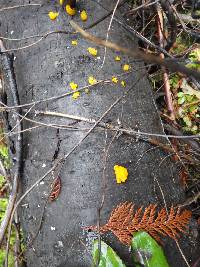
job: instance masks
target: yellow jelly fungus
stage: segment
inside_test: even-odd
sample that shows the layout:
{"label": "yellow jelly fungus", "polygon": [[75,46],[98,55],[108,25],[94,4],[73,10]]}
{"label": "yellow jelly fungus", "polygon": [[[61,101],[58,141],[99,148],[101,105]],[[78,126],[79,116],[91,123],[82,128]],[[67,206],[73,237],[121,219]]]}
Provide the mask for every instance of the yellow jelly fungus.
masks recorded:
{"label": "yellow jelly fungus", "polygon": [[113,76],[112,79],[113,84],[114,83],[118,83],[118,81],[117,77]]}
{"label": "yellow jelly fungus", "polygon": [[72,97],[73,99],[77,99],[80,95],[80,92],[76,92],[74,93],[73,93]]}
{"label": "yellow jelly fungus", "polygon": [[87,13],[84,9],[82,12],[81,10],[80,16],[82,21],[86,21],[88,18]]}
{"label": "yellow jelly fungus", "polygon": [[97,56],[97,50],[94,48],[90,47],[87,49],[90,54],[94,56]]}
{"label": "yellow jelly fungus", "polygon": [[76,9],[71,7],[69,6],[71,5],[66,5],[66,10],[67,14],[71,15],[69,16],[74,16],[76,13]]}
{"label": "yellow jelly fungus", "polygon": [[72,45],[76,46],[78,44],[77,40],[72,40],[71,43]]}
{"label": "yellow jelly fungus", "polygon": [[89,76],[88,81],[89,84],[92,85],[96,84],[97,82],[97,81],[93,76]]}
{"label": "yellow jelly fungus", "polygon": [[72,90],[76,90],[78,88],[78,84],[74,83],[75,82],[70,82],[70,86]]}
{"label": "yellow jelly fungus", "polygon": [[50,11],[48,14],[49,18],[52,20],[54,20],[58,17],[59,13],[57,12]]}
{"label": "yellow jelly fungus", "polygon": [[85,93],[89,94],[87,93],[89,93],[89,89],[87,87],[85,90]]}
{"label": "yellow jelly fungus", "polygon": [[126,86],[126,82],[122,80],[121,83],[121,84],[124,88]]}
{"label": "yellow jelly fungus", "polygon": [[124,66],[123,64],[123,69],[124,71],[128,71],[130,69],[130,65],[126,64]]}
{"label": "yellow jelly fungus", "polygon": [[128,171],[125,167],[117,165],[115,165],[114,168],[115,175],[116,177],[116,181],[117,183],[121,183],[126,181],[128,177]]}
{"label": "yellow jelly fungus", "polygon": [[121,57],[117,56],[115,57],[115,61],[120,61],[121,59]]}
{"label": "yellow jelly fungus", "polygon": [[59,0],[60,5],[63,5],[64,1],[65,0]]}

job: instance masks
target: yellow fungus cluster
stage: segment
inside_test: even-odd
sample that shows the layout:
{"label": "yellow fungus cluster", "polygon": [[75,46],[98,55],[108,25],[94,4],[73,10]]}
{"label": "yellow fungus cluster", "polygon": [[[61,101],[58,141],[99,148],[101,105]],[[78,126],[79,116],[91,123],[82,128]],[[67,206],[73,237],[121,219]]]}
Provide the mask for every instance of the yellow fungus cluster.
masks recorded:
{"label": "yellow fungus cluster", "polygon": [[57,12],[50,11],[48,14],[49,18],[52,20],[54,20],[58,17],[59,13]]}
{"label": "yellow fungus cluster", "polygon": [[126,64],[124,65],[123,66],[123,70],[126,71],[130,70],[130,65]]}
{"label": "yellow fungus cluster", "polygon": [[121,86],[125,87],[126,86],[126,82],[122,80],[121,82]]}
{"label": "yellow fungus cluster", "polygon": [[71,7],[69,4],[67,5],[66,6],[66,10],[67,14],[71,15],[69,16],[74,16],[76,13],[76,9]]}
{"label": "yellow fungus cluster", "polygon": [[78,88],[78,84],[74,83],[75,82],[70,82],[70,86],[72,90],[76,90]]}
{"label": "yellow fungus cluster", "polygon": [[59,0],[60,5],[63,5],[64,4],[64,0]]}
{"label": "yellow fungus cluster", "polygon": [[125,182],[127,180],[128,176],[128,172],[127,168],[123,167],[124,166],[115,165],[114,168],[115,175],[116,177],[116,181],[118,184],[121,183]]}
{"label": "yellow fungus cluster", "polygon": [[74,47],[75,46],[78,44],[78,41],[76,40],[72,40],[71,43]]}
{"label": "yellow fungus cluster", "polygon": [[89,76],[88,79],[88,83],[91,85],[93,85],[97,83],[97,81],[93,76]]}
{"label": "yellow fungus cluster", "polygon": [[97,52],[98,53],[96,49],[91,47],[90,47],[87,49],[90,54],[94,56],[97,56]]}
{"label": "yellow fungus cluster", "polygon": [[87,13],[84,9],[82,12],[81,10],[80,16],[82,21],[87,21],[88,17]]}
{"label": "yellow fungus cluster", "polygon": [[74,100],[78,98],[80,96],[80,92],[74,92],[72,96],[72,97]]}
{"label": "yellow fungus cluster", "polygon": [[118,78],[114,76],[112,78],[112,82],[114,83],[118,83]]}
{"label": "yellow fungus cluster", "polygon": [[117,56],[115,57],[115,61],[120,61],[121,59],[121,57]]}

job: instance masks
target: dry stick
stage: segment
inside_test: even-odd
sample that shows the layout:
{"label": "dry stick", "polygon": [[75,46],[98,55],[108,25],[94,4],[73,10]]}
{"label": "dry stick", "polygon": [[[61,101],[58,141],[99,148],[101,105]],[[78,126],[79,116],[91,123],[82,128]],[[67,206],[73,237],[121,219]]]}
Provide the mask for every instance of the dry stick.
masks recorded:
{"label": "dry stick", "polygon": [[188,199],[182,204],[180,204],[176,207],[180,207],[180,208],[191,205],[192,203],[197,202],[197,201],[200,197],[200,192],[198,192],[195,196]]}
{"label": "dry stick", "polygon": [[175,240],[176,244],[183,259],[188,267],[190,267],[190,265],[187,260],[179,244],[177,240]]}
{"label": "dry stick", "polygon": [[[17,129],[17,127],[20,122],[21,124],[24,119],[28,114],[34,106],[34,105],[33,103],[32,107],[30,107],[28,111],[26,111],[25,115],[22,116],[22,115],[16,112],[15,113],[17,116],[21,117],[20,121],[16,123],[16,124],[9,132],[5,133],[5,136],[11,136],[11,133],[13,133],[13,131],[16,127]],[[0,138],[0,143],[4,138],[4,136],[1,140]],[[20,133],[24,132],[22,131],[24,130],[20,131]]]}
{"label": "dry stick", "polygon": [[[59,95],[51,97],[44,99],[39,100],[29,103],[25,104],[17,105],[10,107],[7,106],[7,109],[13,109],[27,107],[32,106],[33,104],[35,105],[45,102],[49,101],[58,100],[63,98],[67,96],[73,95],[76,92],[81,92],[85,90],[87,88],[95,87],[97,85],[103,83],[111,83],[111,81],[109,80],[101,80],[99,81],[93,85],[87,85],[80,88],[76,90]],[[4,107],[4,105],[0,100],[0,105],[1,103]]]}
{"label": "dry stick", "polygon": [[[21,131],[22,129],[22,125],[20,121],[20,117],[16,116],[17,125],[18,133],[15,146],[16,148],[16,168],[15,173],[13,179],[12,190],[10,194],[8,203],[4,217],[0,227],[0,245],[1,245],[8,225],[13,209],[17,196],[19,181],[20,174],[22,165],[22,135]],[[13,59],[6,53],[5,53],[1,55],[1,59],[2,67],[4,74],[4,78],[6,81],[11,92],[13,99],[14,105],[20,105],[15,76],[13,64]],[[0,49],[1,51],[5,51],[5,49],[1,40],[0,41]],[[20,109],[18,109],[18,113],[20,114]]]}
{"label": "dry stick", "polygon": [[[145,37],[137,31],[134,28],[118,19],[118,16],[116,16],[112,19],[114,20],[125,29],[130,32],[134,34],[137,38],[141,40],[147,44],[151,47],[159,51],[160,52],[165,53],[163,54],[169,57],[172,58],[174,57],[164,49],[159,46],[156,45],[150,41]],[[107,10],[109,10],[104,6],[102,5],[103,8]],[[86,30],[88,29],[84,28],[82,29]],[[112,14],[112,12],[109,13]]]}
{"label": "dry stick", "polygon": [[[99,19],[90,25],[86,27],[83,28],[86,30],[88,30],[92,28],[98,24],[103,21],[111,15],[112,15],[113,11],[115,10],[113,9]],[[117,5],[117,9],[124,5],[127,1],[128,0],[125,0],[123,1]],[[99,3],[98,3],[99,5],[101,4]],[[104,8],[105,10],[105,7]]]}
{"label": "dry stick", "polygon": [[[175,7],[172,3],[170,3],[171,7],[176,15],[176,16],[178,19],[184,31],[188,34],[192,35],[197,38],[200,38],[199,33],[195,32],[195,31],[193,32],[188,30],[187,26],[185,24],[180,15],[177,11]],[[190,21],[191,23],[192,21],[192,17]]]}
{"label": "dry stick", "polygon": [[[166,145],[160,142],[156,139],[151,138],[145,139],[141,137],[140,132],[135,131],[130,133],[131,129],[122,129],[113,125],[109,123],[100,122],[98,126],[99,127],[107,129],[107,130],[120,132],[125,134],[139,138],[139,139],[150,143],[154,145],[158,146],[165,151],[169,152],[173,152],[176,153],[173,149]],[[30,127],[30,128],[23,130],[20,132],[30,131],[30,130],[44,126],[44,127],[48,127],[65,130],[83,131],[87,131],[89,129],[87,128],[72,128],[73,126],[62,125],[52,124],[47,124],[34,120],[24,117],[24,120],[26,120],[39,125],[34,127]],[[57,116],[59,117],[71,119],[79,121],[83,121],[92,124],[96,122],[96,120],[78,116],[48,111],[41,111],[35,110],[35,113],[40,115],[44,115]],[[192,157],[183,154],[182,157],[190,162],[190,163],[195,164]],[[166,135],[162,135],[162,137],[168,138],[170,136]],[[186,142],[193,142],[195,141],[191,141],[186,139]],[[172,136],[175,138],[176,136],[177,135]],[[16,134],[18,133],[13,133]],[[179,135],[181,134],[176,134]]]}
{"label": "dry stick", "polygon": [[43,4],[38,4],[34,3],[36,4],[32,3],[34,4],[30,4],[18,5],[14,6],[6,7],[0,9],[0,12],[14,9],[19,8],[25,7],[36,6],[40,6]]}
{"label": "dry stick", "polygon": [[[19,254],[15,260],[15,262],[31,247],[34,243],[34,242],[36,239],[42,227],[44,216],[47,204],[49,200],[49,198],[51,194],[54,189],[55,188],[51,187],[51,189],[50,189],[48,194],[47,195],[46,199],[44,203],[43,208],[41,212],[41,215],[39,219],[39,222],[37,223],[38,227],[37,227],[36,231],[31,239],[28,243],[23,251],[22,250],[20,254]],[[54,181],[53,181],[51,185],[52,186],[52,185]]]}
{"label": "dry stick", "polygon": [[200,72],[190,69],[181,64],[177,63],[175,60],[171,59],[162,59],[158,56],[150,54],[147,54],[143,52],[136,48],[135,48],[131,50],[127,48],[123,47],[111,42],[103,40],[90,34],[85,31],[80,27],[73,21],[70,21],[70,23],[73,29],[74,29],[81,34],[84,38],[89,40],[97,45],[101,46],[105,46],[111,49],[118,51],[120,51],[137,59],[140,59],[146,61],[144,62],[159,64],[157,65],[163,66],[171,70],[172,71],[180,72],[186,75],[191,76],[192,76],[197,79],[200,80]]}
{"label": "dry stick", "polygon": [[[183,135],[183,133],[181,132],[182,131],[176,128],[171,125],[167,124],[164,124],[164,129],[171,133],[175,135]],[[191,146],[192,149],[198,152],[200,152],[200,146],[199,142],[197,142],[194,140],[184,140],[184,144],[185,143]]]}
{"label": "dry stick", "polygon": [[24,198],[47,176],[51,173],[58,167],[60,167],[60,172],[61,170],[63,165],[68,158],[82,143],[90,134],[102,120],[113,108],[116,105],[123,99],[136,84],[141,78],[141,77],[133,84],[134,85],[130,88],[123,94],[118,98],[116,100],[103,114],[89,130],[84,136],[68,153],[64,155],[64,157],[60,159],[55,163],[51,169],[50,169],[40,178],[21,196],[15,205],[12,211],[8,228],[9,230],[7,231],[11,232],[11,228],[14,215],[17,208]]}
{"label": "dry stick", "polygon": [[141,5],[136,7],[137,8],[132,9],[126,13],[128,14],[126,15],[130,15],[134,14],[134,12],[139,10],[140,9],[148,7],[157,3],[158,2],[160,1],[158,0],[157,0],[153,2],[151,2],[151,0],[149,0],[149,1],[144,3],[144,4]]}
{"label": "dry stick", "polygon": [[99,266],[100,259],[101,253],[101,241],[100,230],[101,212],[103,208],[105,200],[105,195],[107,187],[106,176],[106,166],[108,155],[110,148],[118,133],[117,131],[116,131],[108,146],[107,150],[105,152],[104,162],[102,178],[102,189],[103,189],[101,202],[100,205],[97,210],[97,221],[98,239],[98,253],[97,266]]}
{"label": "dry stick", "polygon": [[[98,124],[100,125],[98,126],[105,127],[108,129],[115,131],[119,131],[130,135],[141,136],[141,135],[148,136],[152,136],[166,138],[188,139],[198,138],[200,137],[199,133],[198,135],[187,136],[183,135],[168,135],[153,133],[143,132],[138,130],[138,131],[132,129],[120,128],[117,127],[109,123],[106,123],[102,122]],[[66,118],[83,121],[90,123],[96,123],[96,120],[94,119],[87,118],[69,114],[55,112],[49,111],[40,111],[36,110],[36,114],[46,115],[59,117]]]}
{"label": "dry stick", "polygon": [[[76,130],[80,130],[84,131],[89,129],[78,128],[74,128],[74,126],[68,125],[51,124],[48,124],[41,122],[28,118],[24,115],[22,115],[16,112],[16,111],[12,112],[25,120],[33,123],[38,124],[38,126],[33,127],[23,130],[21,130],[20,133],[22,133],[26,131],[30,131],[32,129],[37,128],[43,126],[52,128],[61,129]],[[15,132],[12,134],[8,132],[8,133],[4,134],[9,136],[18,134],[19,132]],[[0,101],[0,102],[6,109],[9,107],[7,106]]]}
{"label": "dry stick", "polygon": [[[9,107],[5,105],[5,104],[0,101],[0,104],[4,107],[6,107],[6,110],[20,108],[28,107],[33,105],[37,105],[41,103],[43,103],[49,101],[58,100],[68,96],[72,95],[76,92],[81,92],[85,90],[87,88],[92,88],[98,85],[99,84],[103,84],[112,83],[112,79],[111,78],[108,80],[101,80],[97,81],[94,85],[87,85],[79,88],[79,89],[72,91],[59,95],[54,96],[44,99],[39,100],[29,103],[16,106],[11,106]],[[115,76],[119,77],[124,76],[133,72],[131,71],[128,72],[116,75]],[[137,68],[137,70],[139,69],[141,68]],[[143,66],[142,69],[144,68]]]}
{"label": "dry stick", "polygon": [[[188,267],[190,267],[190,266],[182,250],[181,249],[179,244],[177,240],[175,240],[176,244],[183,259]],[[167,205],[164,193],[158,182],[159,181],[157,181],[159,188],[160,189],[163,200],[164,203],[167,208]],[[166,211],[168,215],[168,211],[166,207]]]}
{"label": "dry stick", "polygon": [[21,241],[21,236],[19,224],[14,223],[15,230],[16,234],[15,239],[14,254],[15,260],[14,267],[18,267],[20,266],[19,259],[18,261],[21,250],[21,244],[20,239]]}
{"label": "dry stick", "polygon": [[[165,67],[162,67],[163,74],[163,78],[165,94],[166,101],[167,107],[169,114],[169,118],[170,116],[171,120],[175,121],[174,107],[173,106],[172,97],[170,89],[170,86],[169,79],[167,71]],[[163,30],[164,32],[163,21],[163,17],[160,9],[157,3],[157,26],[158,30],[159,42],[161,47],[164,47]],[[161,53],[160,56],[163,60],[164,58],[164,54]]]}
{"label": "dry stick", "polygon": [[[19,119],[16,124],[12,129],[10,132],[14,131],[12,130],[18,127],[18,125],[21,125],[23,120],[31,110],[32,109],[34,105],[33,106],[29,108],[29,109],[22,117],[20,113],[16,113],[16,115],[17,115]],[[11,229],[12,231],[11,227],[8,232],[8,236],[6,248],[6,254],[5,267],[8,267],[9,263],[9,258],[8,260],[9,252],[9,242],[11,235]],[[19,220],[18,215],[16,210],[15,215],[16,228],[17,227],[19,227]],[[19,257],[15,256],[15,267],[18,267],[18,258]],[[22,134],[22,131],[20,131],[20,134]],[[21,120],[20,118],[21,116]],[[19,230],[20,232],[20,229]],[[16,241],[17,243],[17,240]],[[17,246],[16,247],[17,249]],[[20,251],[19,252],[20,254]]]}
{"label": "dry stick", "polygon": [[[119,1],[121,0],[117,0],[116,4],[112,13],[112,14],[109,24],[107,31],[106,38],[106,43],[108,40],[110,31],[113,19],[116,11],[119,4]],[[105,62],[107,49],[108,48],[104,47],[104,52],[103,61],[101,67],[102,69],[103,67]]]}
{"label": "dry stick", "polygon": [[[169,152],[176,153],[173,148],[171,148],[167,145],[164,144],[160,142],[156,139],[151,138],[145,139],[141,138],[141,132],[132,130],[133,129],[125,129],[117,127],[109,123],[100,122],[98,126],[106,129],[112,131],[120,132],[127,135],[137,137],[140,139],[150,143],[155,146],[158,146],[165,151]],[[91,124],[96,123],[96,120],[94,119],[87,118],[74,115],[67,114],[54,112],[48,111],[41,111],[35,110],[36,114],[41,115],[53,116],[58,117],[66,118],[75,120],[79,121],[83,121]],[[188,155],[184,155],[183,153],[182,157],[191,162],[193,162],[193,158]],[[161,135],[163,136],[158,136],[161,137],[167,138],[170,136],[166,135]],[[176,137],[176,135],[172,136],[175,137]],[[149,135],[151,135],[150,132]]]}
{"label": "dry stick", "polygon": [[170,153],[172,154],[169,154],[162,159],[159,164],[157,168],[155,169],[153,170],[155,170],[153,174],[154,178],[154,181],[156,181],[161,193],[165,207],[165,208],[167,212],[167,204],[165,198],[164,193],[158,179],[157,180],[156,173],[158,173],[159,169],[165,160],[169,158],[173,155],[174,155],[174,153]]}

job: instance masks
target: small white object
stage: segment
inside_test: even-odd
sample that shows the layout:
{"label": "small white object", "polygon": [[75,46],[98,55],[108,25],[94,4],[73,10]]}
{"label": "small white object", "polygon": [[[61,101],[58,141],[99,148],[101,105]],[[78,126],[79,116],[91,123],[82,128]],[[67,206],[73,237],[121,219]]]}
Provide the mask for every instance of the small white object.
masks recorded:
{"label": "small white object", "polygon": [[29,204],[27,203],[23,204],[20,206],[23,207],[28,208],[29,206]]}
{"label": "small white object", "polygon": [[10,33],[12,35],[14,33],[13,29]]}
{"label": "small white object", "polygon": [[43,185],[44,183],[44,181],[42,181],[41,180],[40,185]]}
{"label": "small white object", "polygon": [[51,231],[55,231],[55,227],[51,226]]}
{"label": "small white object", "polygon": [[58,247],[63,247],[63,242],[59,240],[58,243]]}
{"label": "small white object", "polygon": [[42,165],[42,168],[46,167],[46,164],[44,162]]}

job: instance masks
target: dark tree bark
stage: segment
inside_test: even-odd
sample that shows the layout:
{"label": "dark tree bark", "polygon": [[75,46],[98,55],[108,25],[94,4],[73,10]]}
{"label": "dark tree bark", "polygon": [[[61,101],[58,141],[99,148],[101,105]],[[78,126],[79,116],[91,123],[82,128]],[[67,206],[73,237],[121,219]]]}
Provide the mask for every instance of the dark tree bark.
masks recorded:
{"label": "dark tree bark", "polygon": [[[59,95],[69,91],[69,84],[72,80],[81,87],[87,85],[88,76],[93,76],[98,79],[109,79],[114,75],[122,73],[122,65],[126,63],[130,64],[132,72],[118,78],[126,81],[126,87],[113,83],[101,84],[90,89],[90,93],[81,92],[81,96],[75,101],[70,96],[54,101],[44,102],[33,107],[28,116],[40,122],[70,125],[77,127],[90,128],[91,124],[61,118],[34,116],[34,109],[66,113],[88,118],[99,119],[114,101],[130,88],[130,92],[119,102],[103,120],[118,126],[118,120],[124,128],[131,128],[153,133],[163,133],[159,117],[152,96],[152,89],[144,72],[144,65],[124,55],[119,63],[114,60],[117,53],[107,50],[105,65],[101,68],[105,48],[98,48],[99,57],[95,58],[87,53],[87,48],[93,45],[75,34],[52,34],[37,44],[29,48],[15,51],[15,68],[21,104],[27,103]],[[26,251],[27,266],[64,266],[70,267],[77,266],[90,266],[91,262],[88,252],[91,248],[91,243],[94,235],[83,230],[82,226],[97,224],[97,210],[101,203],[103,187],[102,175],[105,152],[115,133],[98,127],[87,138],[67,159],[60,174],[62,185],[61,193],[57,200],[47,204],[41,229],[32,247]],[[153,203],[164,206],[162,195],[155,179],[155,175],[164,193],[167,206],[175,205],[184,199],[184,193],[180,186],[176,168],[167,155],[157,148],[145,153],[151,146],[146,142],[122,134],[117,136],[111,146],[107,163],[105,201],[101,214],[101,223],[105,222],[113,208],[122,201],[132,201],[138,206]],[[56,161],[71,150],[85,134],[85,131],[53,128],[49,127],[41,127],[24,133],[24,170],[21,180],[23,193],[49,169],[54,165]],[[0,35],[18,38],[46,33],[55,30],[61,30],[72,31],[69,25],[69,18],[61,8],[50,1],[44,1],[43,5],[39,7],[30,7],[18,8],[0,13]],[[50,174],[43,182],[28,194],[21,206],[21,221],[27,243],[32,239],[37,230],[44,204],[52,182],[52,177]],[[88,26],[107,12],[103,6],[109,9],[113,8],[116,1],[103,0],[100,5],[94,1],[81,1],[80,7],[86,8],[89,18],[84,25]],[[132,47],[136,46],[136,40],[117,23],[113,21],[109,39],[127,47]],[[164,245],[165,252],[171,266],[186,266],[174,242],[167,239]],[[190,233],[190,238],[186,237],[180,243],[185,255],[189,259],[195,258],[196,248],[196,241],[194,231]],[[128,266],[132,266],[128,248],[123,246],[110,235],[106,235],[105,239],[116,250]],[[116,184],[113,169],[115,164],[126,166],[130,172],[127,182],[123,184]],[[110,18],[103,21],[93,28],[90,32],[105,38]],[[24,46],[38,39],[34,38],[23,41],[5,41],[6,49]],[[1,7],[18,4],[23,4],[36,1],[6,1],[0,0]],[[55,21],[51,21],[48,16],[48,11],[59,9],[59,16]],[[24,120],[24,129],[35,125]],[[71,41],[75,39],[79,41],[77,46],[72,46]],[[74,18],[79,24],[83,25],[77,14]],[[85,243],[88,250],[84,247],[81,241]],[[138,164],[136,163],[145,152]],[[119,16],[122,11],[116,12]]]}

